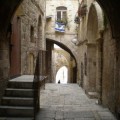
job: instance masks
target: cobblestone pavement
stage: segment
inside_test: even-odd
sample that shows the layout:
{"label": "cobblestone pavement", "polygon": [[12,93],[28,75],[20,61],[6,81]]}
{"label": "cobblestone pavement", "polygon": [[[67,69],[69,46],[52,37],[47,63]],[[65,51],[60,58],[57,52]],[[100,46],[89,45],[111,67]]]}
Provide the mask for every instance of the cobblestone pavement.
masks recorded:
{"label": "cobblestone pavement", "polygon": [[37,116],[37,120],[116,120],[116,119],[108,109],[103,107],[96,104],[96,100],[94,99],[89,99],[85,94],[83,90],[76,84],[46,84],[46,86],[45,90],[43,90],[42,89],[40,98],[41,104],[41,108],[39,113]]}

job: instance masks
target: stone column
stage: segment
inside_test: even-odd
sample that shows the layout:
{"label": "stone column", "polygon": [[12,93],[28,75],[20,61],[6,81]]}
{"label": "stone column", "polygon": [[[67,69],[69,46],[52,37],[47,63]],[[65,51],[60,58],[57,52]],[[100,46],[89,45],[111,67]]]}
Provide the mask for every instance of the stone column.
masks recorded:
{"label": "stone column", "polygon": [[98,103],[101,104],[102,102],[102,63],[103,59],[102,61],[103,54],[102,56],[103,52],[102,48],[103,40],[104,39],[100,38],[96,40],[96,91],[98,95]]}
{"label": "stone column", "polygon": [[47,71],[48,81],[48,82],[52,82],[52,65],[51,67],[52,63],[52,44],[49,42],[47,42],[46,46],[47,54],[46,59],[47,59],[46,63],[47,62],[46,64],[47,68],[46,73]]}

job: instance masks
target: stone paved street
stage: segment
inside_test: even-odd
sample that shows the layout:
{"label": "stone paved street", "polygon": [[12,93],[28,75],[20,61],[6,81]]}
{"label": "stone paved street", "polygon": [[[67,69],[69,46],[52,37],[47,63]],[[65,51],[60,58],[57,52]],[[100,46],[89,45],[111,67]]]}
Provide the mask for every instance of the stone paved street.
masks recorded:
{"label": "stone paved street", "polygon": [[96,104],[96,99],[89,99],[85,94],[83,90],[76,84],[46,84],[46,86],[45,90],[42,90],[41,93],[41,99],[40,97],[41,104],[41,108],[39,113],[37,116],[37,120],[116,120],[116,119],[108,109],[103,107]]}

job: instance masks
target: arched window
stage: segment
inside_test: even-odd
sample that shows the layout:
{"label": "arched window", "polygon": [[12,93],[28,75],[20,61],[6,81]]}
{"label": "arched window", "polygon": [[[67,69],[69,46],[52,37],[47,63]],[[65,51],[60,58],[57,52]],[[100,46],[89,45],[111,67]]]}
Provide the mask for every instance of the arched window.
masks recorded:
{"label": "arched window", "polygon": [[63,6],[60,6],[56,8],[57,16],[57,20],[66,20],[67,18],[67,8]]}

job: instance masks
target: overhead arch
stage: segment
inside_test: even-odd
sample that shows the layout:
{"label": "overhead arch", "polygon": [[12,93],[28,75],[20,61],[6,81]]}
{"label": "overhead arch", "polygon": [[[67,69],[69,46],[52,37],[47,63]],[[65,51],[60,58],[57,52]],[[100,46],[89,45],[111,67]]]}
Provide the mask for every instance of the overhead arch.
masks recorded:
{"label": "overhead arch", "polygon": [[[101,38],[101,33],[100,35],[101,31],[105,30],[104,29],[103,20],[103,13],[101,8],[97,2],[93,2],[90,7],[90,8],[88,16],[87,31],[87,38],[89,43],[95,43],[95,40],[99,38],[100,36]],[[94,24],[91,24],[92,23]]]}
{"label": "overhead arch", "polygon": [[98,30],[100,31],[104,29],[104,25],[103,24],[104,20],[103,17],[103,13],[102,9],[99,4],[95,1],[95,2],[92,3],[91,8],[94,7],[96,11],[98,20]]}
{"label": "overhead arch", "polygon": [[77,79],[77,67],[78,67],[76,58],[72,52],[67,46],[60,42],[55,40],[49,39],[47,37],[46,41],[46,45],[48,41],[49,43],[54,44],[55,44],[59,46],[66,51],[72,56],[75,61],[74,74],[74,81],[72,82],[76,83]]}
{"label": "overhead arch", "polygon": [[118,38],[120,37],[119,30],[120,32],[120,22],[119,24],[120,19],[119,15],[120,15],[118,12],[120,9],[120,1],[118,0],[113,1],[107,0],[102,1],[104,0],[96,0],[100,5],[102,8],[104,12],[104,13],[107,17],[110,23],[111,28],[112,32],[112,37],[117,39]]}
{"label": "overhead arch", "polygon": [[[119,14],[120,6],[120,1],[118,0],[113,0],[115,1],[111,0],[112,1],[108,0],[97,0],[97,1],[103,9],[108,19],[109,19],[112,31],[112,34],[114,38],[116,38],[120,37],[119,30],[120,32],[120,16],[119,18],[120,12]],[[10,21],[16,10],[23,0],[1,0],[0,5],[0,31],[4,31],[8,32],[7,31]]]}
{"label": "overhead arch", "polygon": [[73,53],[72,52],[67,46],[60,42],[55,40],[50,39],[46,39],[46,44],[47,42],[48,41],[59,46],[66,51],[74,58],[76,64],[77,66],[77,61]]}
{"label": "overhead arch", "polygon": [[[56,72],[63,66],[70,67],[67,59],[63,54],[62,56],[64,60],[64,63],[63,61],[61,65],[60,62],[56,69]],[[56,74],[57,73],[55,73],[55,74]]]}

